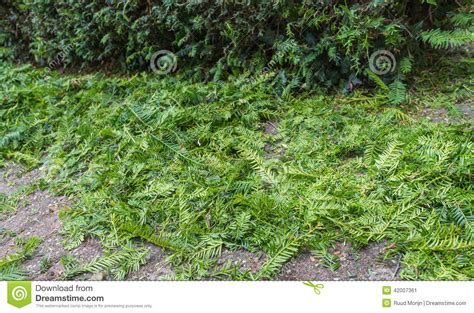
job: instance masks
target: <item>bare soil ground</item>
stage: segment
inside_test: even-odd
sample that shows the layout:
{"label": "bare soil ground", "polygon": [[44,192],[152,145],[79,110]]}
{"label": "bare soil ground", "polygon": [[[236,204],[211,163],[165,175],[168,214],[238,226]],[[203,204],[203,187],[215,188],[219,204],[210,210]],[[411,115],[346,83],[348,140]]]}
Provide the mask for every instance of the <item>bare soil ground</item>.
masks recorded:
{"label": "bare soil ground", "polygon": [[387,245],[386,242],[371,243],[366,247],[358,251],[352,247],[349,243],[337,243],[331,252],[339,257],[341,266],[335,271],[322,266],[321,260],[314,256],[309,252],[302,253],[283,266],[278,279],[283,280],[309,280],[311,281],[320,280],[397,280],[400,267],[400,260],[383,260],[382,256]]}
{"label": "bare soil ground", "polygon": [[[15,211],[0,215],[0,227],[14,235],[3,236],[0,240],[0,258],[16,251],[15,239],[36,236],[40,238],[42,242],[31,258],[22,264],[23,269],[28,273],[28,278],[38,280],[52,280],[59,279],[64,269],[59,261],[63,255],[72,254],[80,263],[84,264],[101,255],[101,247],[97,240],[89,239],[77,248],[69,252],[62,245],[63,238],[60,233],[61,223],[57,212],[69,204],[71,200],[61,196],[56,196],[45,190],[37,190],[30,194],[21,195]],[[24,187],[37,181],[43,177],[43,172],[41,168],[29,172],[23,173],[21,167],[14,165],[10,165],[0,170],[0,193],[10,196],[16,192],[19,188]],[[48,269],[42,268],[41,263],[42,258],[49,258],[52,266]]]}
{"label": "bare soil ground", "polygon": [[468,122],[472,123],[474,116],[474,100],[470,99],[472,100],[465,101],[456,105],[456,109],[459,111],[459,116],[452,116],[449,111],[445,108],[437,108],[425,107],[420,110],[416,115],[426,118],[435,123],[447,123],[445,124],[456,123],[454,124]]}

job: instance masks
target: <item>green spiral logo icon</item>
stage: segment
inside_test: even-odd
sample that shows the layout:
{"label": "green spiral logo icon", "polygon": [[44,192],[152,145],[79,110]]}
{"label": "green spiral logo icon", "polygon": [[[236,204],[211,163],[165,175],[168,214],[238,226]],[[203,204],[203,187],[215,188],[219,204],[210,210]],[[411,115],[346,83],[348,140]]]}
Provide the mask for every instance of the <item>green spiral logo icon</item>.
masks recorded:
{"label": "green spiral logo icon", "polygon": [[31,291],[31,281],[9,281],[7,284],[7,301],[9,304],[18,308],[21,308],[31,303],[32,296]]}
{"label": "green spiral logo icon", "polygon": [[25,287],[21,286],[16,286],[18,287],[13,288],[11,296],[16,301],[20,301],[26,299],[28,295],[28,293]]}

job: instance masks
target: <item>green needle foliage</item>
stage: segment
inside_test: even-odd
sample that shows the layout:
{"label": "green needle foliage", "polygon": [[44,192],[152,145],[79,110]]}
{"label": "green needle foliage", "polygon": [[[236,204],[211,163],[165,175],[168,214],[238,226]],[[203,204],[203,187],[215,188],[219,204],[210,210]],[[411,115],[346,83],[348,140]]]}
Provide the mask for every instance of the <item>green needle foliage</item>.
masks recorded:
{"label": "green needle foliage", "polygon": [[24,270],[20,268],[20,264],[25,260],[31,257],[33,253],[36,249],[41,243],[41,239],[37,237],[31,237],[27,239],[17,239],[15,243],[19,251],[9,254],[0,259],[0,280],[23,280],[28,275]]}
{"label": "green needle foliage", "polygon": [[145,263],[149,250],[144,248],[135,249],[130,247],[125,247],[123,250],[115,252],[109,255],[100,258],[96,258],[83,266],[79,266],[71,259],[71,266],[65,266],[66,270],[61,277],[64,279],[71,279],[80,274],[86,273],[109,272],[112,274],[115,279],[122,280],[132,271],[138,270],[140,266]]}
{"label": "green needle foliage", "polygon": [[[357,1],[335,0],[228,0],[224,1],[194,0],[90,0],[86,1],[68,0],[15,0],[2,2],[0,6],[0,45],[11,48],[0,52],[16,60],[25,59],[43,65],[112,68],[116,70],[148,69],[153,53],[164,49],[172,51],[179,57],[179,68],[195,79],[216,81],[243,72],[259,72],[266,67],[277,73],[274,78],[282,90],[323,88],[346,83],[350,76],[362,74],[371,53],[380,49],[389,50],[399,59],[412,57],[421,63],[426,56],[427,48],[442,49],[458,47],[473,40],[472,2],[465,0],[450,1],[446,0],[379,0]],[[390,82],[401,77],[386,77]]]}
{"label": "green needle foliage", "polygon": [[[158,78],[143,74],[121,78],[101,75],[61,76],[55,73],[47,79],[34,79],[43,73],[30,67],[3,63],[0,67],[0,154],[3,163],[14,160],[32,168],[44,163],[50,188],[73,197],[75,203],[61,213],[68,248],[75,248],[88,236],[97,237],[110,253],[75,271],[73,266],[67,274],[68,278],[83,272],[110,270],[119,280],[146,260],[147,249],[133,247],[139,241],[147,241],[168,250],[177,279],[225,278],[240,279],[268,279],[276,276],[282,265],[306,248],[323,257],[325,266],[336,270],[340,261],[326,250],[336,241],[345,239],[358,248],[382,240],[391,243],[386,257],[402,255],[401,277],[405,279],[472,279],[473,241],[473,127],[467,123],[439,124],[411,114],[412,106],[388,106],[386,91],[370,95],[357,92],[349,97],[286,94],[279,97],[265,77],[250,81],[241,76],[226,82],[196,83],[177,77]],[[454,61],[438,63],[439,73],[429,76],[422,72],[408,98],[427,102],[435,90],[460,103],[470,98],[474,78],[472,61],[458,58]],[[233,251],[242,249],[267,255],[260,272],[252,274],[229,268],[216,269],[216,261],[224,249]],[[274,133],[265,132],[265,125],[271,122],[278,126]]]}

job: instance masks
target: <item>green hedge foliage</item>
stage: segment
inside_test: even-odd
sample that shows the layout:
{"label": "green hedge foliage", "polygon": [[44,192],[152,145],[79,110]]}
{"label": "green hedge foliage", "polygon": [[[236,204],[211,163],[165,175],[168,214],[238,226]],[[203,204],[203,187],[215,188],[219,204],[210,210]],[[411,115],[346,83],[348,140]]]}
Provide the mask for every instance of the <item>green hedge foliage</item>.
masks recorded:
{"label": "green hedge foliage", "polygon": [[399,79],[401,63],[405,69],[415,60],[421,60],[420,55],[426,47],[445,48],[459,46],[472,40],[472,7],[469,1],[447,1],[431,0],[401,1],[383,0],[361,1],[307,0],[303,1],[271,0],[223,0],[217,1],[195,0],[89,0],[11,0],[1,6],[1,26],[0,40],[16,59],[25,58],[44,66],[57,59],[58,54],[66,50],[61,60],[64,66],[103,67],[125,70],[146,69],[154,52],[164,49],[174,52],[179,58],[179,68],[199,79],[219,80],[237,73],[259,73],[264,67],[271,68],[276,80],[288,84],[297,80],[299,86],[306,87],[334,85],[364,72],[370,55],[374,50],[383,49],[391,51],[400,62],[392,80]]}

